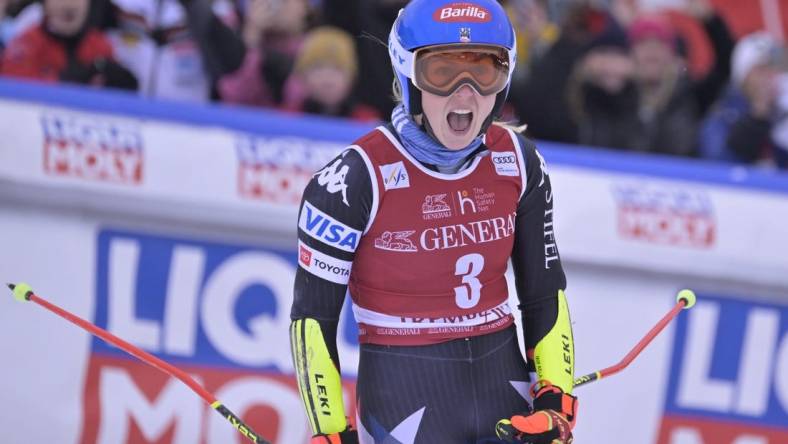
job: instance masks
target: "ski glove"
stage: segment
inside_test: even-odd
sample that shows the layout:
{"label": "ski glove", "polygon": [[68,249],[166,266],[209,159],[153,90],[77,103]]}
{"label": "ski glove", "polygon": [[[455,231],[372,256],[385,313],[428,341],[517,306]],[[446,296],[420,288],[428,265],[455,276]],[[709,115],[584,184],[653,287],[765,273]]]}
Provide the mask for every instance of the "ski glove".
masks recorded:
{"label": "ski glove", "polygon": [[359,444],[358,433],[349,426],[348,428],[342,432],[325,435],[316,435],[312,437],[310,444]]}
{"label": "ski glove", "polygon": [[531,392],[533,399],[533,411],[517,414],[508,419],[502,419],[496,425],[496,432],[499,438],[510,443],[549,444],[569,444],[573,443],[572,429],[575,423],[578,404],[577,398],[564,392],[558,387],[554,386],[547,381],[542,380],[534,384],[531,388]]}

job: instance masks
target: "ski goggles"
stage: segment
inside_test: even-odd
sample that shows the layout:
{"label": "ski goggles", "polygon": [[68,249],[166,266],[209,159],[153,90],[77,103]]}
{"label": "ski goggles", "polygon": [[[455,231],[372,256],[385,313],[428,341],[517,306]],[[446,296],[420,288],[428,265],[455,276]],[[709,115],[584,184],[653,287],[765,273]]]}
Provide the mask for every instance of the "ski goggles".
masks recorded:
{"label": "ski goggles", "polygon": [[424,48],[416,51],[414,66],[414,85],[421,90],[441,96],[449,96],[462,85],[467,84],[475,88],[478,93],[484,96],[501,92],[506,86],[509,79],[510,66],[508,53],[506,49],[494,46],[461,44],[463,45],[450,45]]}

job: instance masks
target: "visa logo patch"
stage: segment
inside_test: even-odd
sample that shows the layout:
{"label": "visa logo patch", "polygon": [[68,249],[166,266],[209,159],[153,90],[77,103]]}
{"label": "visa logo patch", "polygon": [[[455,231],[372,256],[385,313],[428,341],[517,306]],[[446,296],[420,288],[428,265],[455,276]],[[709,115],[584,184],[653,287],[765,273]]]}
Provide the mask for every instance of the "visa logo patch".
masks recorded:
{"label": "visa logo patch", "polygon": [[357,249],[361,232],[350,227],[338,221],[320,210],[305,200],[299,219],[299,228],[311,237],[327,245],[349,252],[353,252]]}
{"label": "visa logo patch", "polygon": [[380,169],[384,184],[385,189],[388,190],[402,188],[407,188],[410,186],[408,173],[407,172],[402,161],[399,161],[391,164],[381,165]]}

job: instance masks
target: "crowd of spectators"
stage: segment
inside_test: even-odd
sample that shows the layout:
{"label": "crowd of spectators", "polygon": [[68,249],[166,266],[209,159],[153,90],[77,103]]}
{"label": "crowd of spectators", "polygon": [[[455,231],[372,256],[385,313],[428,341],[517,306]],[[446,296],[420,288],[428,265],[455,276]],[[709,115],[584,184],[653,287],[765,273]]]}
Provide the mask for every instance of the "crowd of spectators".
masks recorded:
{"label": "crowd of spectators", "polygon": [[[639,10],[633,0],[503,0],[518,33],[518,61],[503,119],[527,124],[527,133],[534,138],[582,145],[788,168],[788,68],[784,43],[763,30],[735,38],[729,24],[709,0],[682,0],[680,11]],[[214,101],[368,121],[387,120],[394,105],[391,90],[392,74],[385,45],[391,24],[406,0],[0,0],[0,74],[49,82],[66,82],[131,90],[150,98],[196,102]],[[701,73],[691,69],[691,48],[676,16],[692,19],[711,49],[710,67]]]}

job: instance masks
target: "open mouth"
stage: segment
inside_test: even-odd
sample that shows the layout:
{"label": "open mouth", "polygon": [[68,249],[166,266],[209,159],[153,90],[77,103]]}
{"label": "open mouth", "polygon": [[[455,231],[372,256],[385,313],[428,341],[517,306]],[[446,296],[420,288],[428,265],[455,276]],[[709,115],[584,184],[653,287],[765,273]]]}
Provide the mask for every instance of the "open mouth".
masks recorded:
{"label": "open mouth", "polygon": [[447,118],[447,122],[451,130],[457,134],[460,135],[467,133],[471,126],[473,119],[473,114],[471,110],[467,109],[458,109],[448,113]]}

